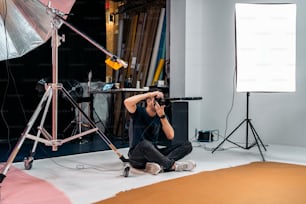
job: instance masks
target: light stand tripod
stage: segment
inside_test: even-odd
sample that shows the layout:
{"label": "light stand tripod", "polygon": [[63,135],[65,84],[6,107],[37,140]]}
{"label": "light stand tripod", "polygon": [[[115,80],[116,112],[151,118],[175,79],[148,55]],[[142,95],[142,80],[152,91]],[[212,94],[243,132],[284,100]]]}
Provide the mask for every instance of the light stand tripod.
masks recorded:
{"label": "light stand tripod", "polygon": [[[263,143],[255,129],[252,123],[251,124],[251,120],[249,117],[249,98],[250,94],[248,91],[246,94],[247,98],[246,111],[246,118],[222,141],[212,152],[213,153],[226,141],[227,141],[241,148],[246,149],[250,149],[254,146],[257,145],[263,161],[265,161],[260,145],[260,143],[265,151],[266,151],[266,149]],[[245,147],[234,142],[230,140],[229,141],[229,137],[244,123],[246,123],[246,145]],[[251,130],[255,141],[253,144],[249,145],[248,141],[249,139],[249,127]]]}
{"label": "light stand tripod", "polygon": [[[83,132],[83,128],[87,129],[91,126],[83,119],[82,114],[78,109],[74,109],[74,118],[70,123],[63,131],[64,133],[68,131],[68,129],[70,129],[73,124],[74,126],[72,130],[71,135],[75,135],[75,134]],[[88,106],[88,114],[93,120],[93,116],[91,113],[92,109],[91,107],[93,102],[91,101],[94,100],[90,97],[84,97],[76,99],[78,106],[84,110],[82,105],[84,104],[82,103],[89,103]]]}
{"label": "light stand tripod", "polygon": [[[49,15],[52,15],[52,21],[51,25],[52,29],[52,79],[52,83],[46,87],[46,91],[34,112],[27,125],[4,166],[0,175],[0,184],[4,179],[8,171],[25,140],[26,139],[30,139],[35,141],[29,157],[25,157],[24,163],[25,169],[31,169],[34,158],[34,156],[38,142],[44,143],[47,146],[52,146],[52,151],[57,151],[58,147],[69,141],[76,139],[88,134],[96,132],[109,147],[109,148],[115,152],[122,162],[126,163],[128,161],[116,148],[106,136],[84,112],[70,95],[68,91],[60,84],[58,82],[58,47],[61,41],[64,41],[64,37],[58,37],[58,29],[62,23],[80,35],[99,49],[112,58],[112,60],[117,62],[126,67],[127,65],[124,61],[119,59],[106,50],[101,46],[79,31],[62,18],[63,14],[57,10],[46,6]],[[57,124],[58,118],[58,91],[61,91],[62,93],[71,103],[86,119],[89,122],[91,129],[64,139],[60,140],[57,137],[58,128]],[[49,134],[47,130],[43,127],[50,105],[52,99],[52,134]],[[43,111],[36,136],[31,134],[30,131],[41,112]],[[128,176],[129,166],[127,165],[124,169],[124,176]],[[41,134],[44,138],[40,138]]]}

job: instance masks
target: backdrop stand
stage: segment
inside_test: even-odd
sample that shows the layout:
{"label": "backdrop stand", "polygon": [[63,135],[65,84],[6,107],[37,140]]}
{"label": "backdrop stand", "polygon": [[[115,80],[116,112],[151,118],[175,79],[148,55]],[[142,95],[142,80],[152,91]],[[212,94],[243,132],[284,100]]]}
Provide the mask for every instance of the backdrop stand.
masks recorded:
{"label": "backdrop stand", "polygon": [[[247,101],[246,106],[246,118],[221,142],[212,152],[213,153],[226,141],[227,141],[243,149],[247,149],[246,150],[250,149],[256,145],[257,145],[259,151],[261,155],[263,161],[265,161],[265,159],[263,155],[262,150],[260,146],[261,145],[266,152],[266,149],[263,143],[253,125],[250,118],[249,117],[249,98],[250,94],[248,91],[246,94],[247,99],[245,100]],[[232,134],[242,126],[245,122],[246,124],[246,146],[239,145],[239,144],[234,142],[230,140],[229,139]],[[253,144],[249,145],[248,141],[249,139],[249,127],[251,130],[255,141]]]}

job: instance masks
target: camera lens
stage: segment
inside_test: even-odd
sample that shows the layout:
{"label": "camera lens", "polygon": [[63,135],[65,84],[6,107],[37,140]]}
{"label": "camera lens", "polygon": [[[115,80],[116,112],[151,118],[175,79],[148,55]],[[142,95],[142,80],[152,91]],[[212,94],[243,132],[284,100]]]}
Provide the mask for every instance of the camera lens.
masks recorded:
{"label": "camera lens", "polygon": [[155,101],[160,105],[165,105],[165,100],[162,98],[155,98]]}

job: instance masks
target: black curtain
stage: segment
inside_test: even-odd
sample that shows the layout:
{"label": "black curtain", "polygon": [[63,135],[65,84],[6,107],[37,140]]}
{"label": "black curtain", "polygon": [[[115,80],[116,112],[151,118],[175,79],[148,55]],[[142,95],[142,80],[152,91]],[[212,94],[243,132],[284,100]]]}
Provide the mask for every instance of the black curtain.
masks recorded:
{"label": "black curtain", "polygon": [[[19,138],[40,100],[43,93],[37,90],[38,81],[44,79],[48,82],[52,82],[52,56],[51,39],[41,46],[21,57],[0,62],[0,103],[1,107],[0,130],[0,141],[5,142]],[[64,87],[69,91],[76,82],[87,82],[90,69],[93,74],[93,81],[97,80],[101,81],[105,81],[105,65],[104,61],[106,58],[105,54],[66,26],[63,24],[59,31],[59,35],[65,34],[65,42],[62,42],[58,49],[59,64],[58,69],[58,78],[60,83],[63,83]],[[73,6],[67,21],[79,30],[104,47],[106,43],[105,12],[105,0],[77,0]],[[73,120],[74,114],[71,104],[63,97],[59,97],[58,122],[59,133]],[[49,113],[45,125],[47,131],[51,126],[51,113]],[[32,128],[37,128],[37,125]]]}

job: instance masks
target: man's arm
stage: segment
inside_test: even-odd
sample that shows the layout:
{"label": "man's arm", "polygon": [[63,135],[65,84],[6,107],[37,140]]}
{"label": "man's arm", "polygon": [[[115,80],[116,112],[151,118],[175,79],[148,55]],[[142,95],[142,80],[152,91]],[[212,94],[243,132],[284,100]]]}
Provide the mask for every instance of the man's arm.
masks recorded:
{"label": "man's arm", "polygon": [[167,139],[172,140],[174,139],[174,130],[172,126],[168,120],[166,116],[165,118],[161,118],[162,128],[167,138]]}
{"label": "man's arm", "polygon": [[150,92],[142,94],[135,95],[125,99],[124,102],[124,104],[129,113],[133,113],[136,111],[137,105],[136,107],[137,103],[138,103],[148,98],[152,97],[156,97],[161,98],[163,96],[161,92],[157,91],[153,92]]}
{"label": "man's arm", "polygon": [[[129,113],[135,113],[135,112],[137,108],[137,103],[138,103],[149,98],[155,98],[153,97],[159,98],[163,98],[163,93],[159,91],[153,91],[155,92],[150,92],[142,94],[135,95],[128,98],[124,100],[124,104]],[[160,118],[162,126],[162,128],[166,136],[169,140],[172,140],[174,137],[174,131],[172,126],[165,115],[165,110],[164,112],[165,105],[161,106],[157,103],[155,103],[155,108],[157,116]]]}
{"label": "man's arm", "polygon": [[162,125],[162,129],[165,135],[169,140],[173,140],[174,138],[174,130],[172,126],[168,120],[169,119],[165,116],[165,112],[164,110],[165,106],[164,105],[160,106],[157,102],[155,105],[155,110],[156,108],[157,115],[160,119]]}

